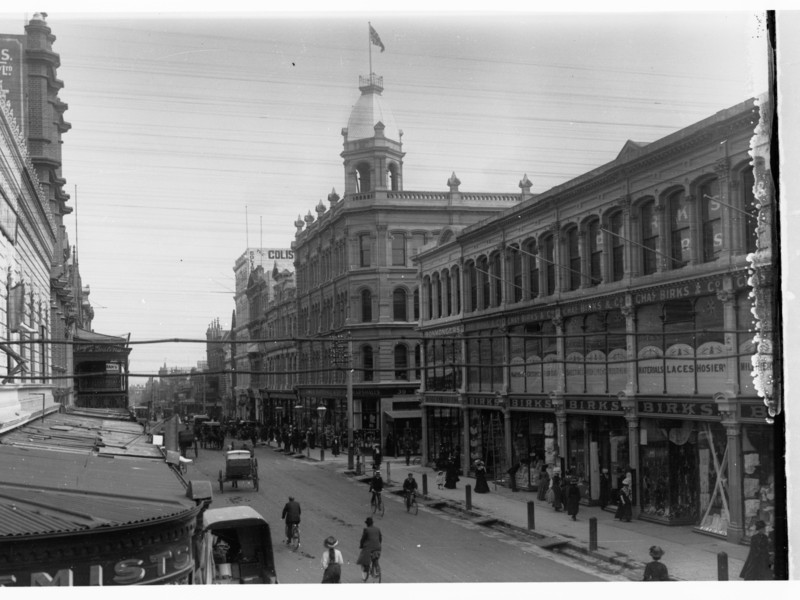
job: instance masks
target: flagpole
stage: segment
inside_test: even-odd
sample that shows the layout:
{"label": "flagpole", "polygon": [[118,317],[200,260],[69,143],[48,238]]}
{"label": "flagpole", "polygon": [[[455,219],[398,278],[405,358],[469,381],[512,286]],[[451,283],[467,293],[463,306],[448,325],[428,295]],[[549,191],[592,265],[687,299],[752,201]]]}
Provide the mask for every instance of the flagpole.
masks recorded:
{"label": "flagpole", "polygon": [[372,67],[371,48],[372,44],[371,37],[371,22],[368,22],[368,41],[369,63],[369,78],[371,84],[372,76]]}

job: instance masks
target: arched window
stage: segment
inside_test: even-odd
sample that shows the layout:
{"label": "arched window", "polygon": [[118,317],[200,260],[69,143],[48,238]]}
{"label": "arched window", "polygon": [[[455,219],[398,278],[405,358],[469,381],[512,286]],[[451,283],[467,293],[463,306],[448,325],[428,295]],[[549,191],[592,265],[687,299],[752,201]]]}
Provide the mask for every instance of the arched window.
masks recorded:
{"label": "arched window", "polygon": [[712,179],[700,185],[698,189],[698,195],[701,207],[702,233],[703,262],[710,262],[716,260],[720,255],[723,245],[722,218],[722,205],[719,201],[720,195],[718,180]]}
{"label": "arched window", "polygon": [[602,279],[602,270],[601,266],[602,252],[602,233],[600,230],[600,222],[598,218],[589,223],[587,230],[588,241],[590,281],[589,282],[591,286],[595,286],[601,283]]}
{"label": "arched window", "polygon": [[539,280],[538,253],[535,241],[531,241],[526,244],[525,249],[528,261],[528,286],[529,298],[536,298],[539,294]]}
{"label": "arched window", "polygon": [[373,356],[373,348],[367,345],[362,347],[362,359],[363,377],[363,381],[373,381],[373,373],[374,369]]}
{"label": "arched window", "polygon": [[441,273],[441,283],[443,291],[444,301],[444,305],[442,309],[442,316],[448,316],[452,315],[452,291],[451,280],[449,271],[446,270]]}
{"label": "arched window", "polygon": [[421,355],[421,344],[416,344],[414,351],[415,380],[421,380],[421,362],[422,364]]}
{"label": "arched window", "polygon": [[419,288],[416,288],[413,293],[413,310],[414,320],[419,322],[420,312],[420,305]]}
{"label": "arched window", "polygon": [[393,191],[398,191],[399,189],[398,175],[397,166],[393,163],[388,166],[389,189]]}
{"label": "arched window", "polygon": [[569,277],[568,275],[569,286],[569,290],[575,290],[579,289],[581,281],[581,263],[579,247],[579,233],[577,227],[571,227],[566,234],[566,246],[568,257]]}
{"label": "arched window", "polygon": [[393,317],[394,321],[407,321],[407,295],[405,289],[401,288],[396,288],[393,293]]}
{"label": "arched window", "polygon": [[440,278],[439,273],[433,273],[432,280],[433,292],[435,295],[434,305],[435,315],[432,315],[432,317],[440,318],[442,315],[442,299],[442,286]]}
{"label": "arched window", "polygon": [[406,266],[406,239],[404,235],[400,233],[395,233],[391,235],[392,257],[392,266]]}
{"label": "arched window", "polygon": [[670,255],[671,259],[670,270],[682,267],[690,262],[691,252],[690,221],[690,207],[683,189],[670,194],[667,201],[670,219]]}
{"label": "arched window", "polygon": [[481,256],[476,263],[476,269],[478,278],[480,282],[481,296],[481,308],[486,310],[490,305],[490,286],[488,264],[488,260],[485,256]]}
{"label": "arched window", "polygon": [[522,257],[522,255],[516,246],[511,246],[509,249],[510,254],[509,258],[511,281],[511,296],[513,299],[513,304],[521,301],[523,297]]}
{"label": "arched window", "polygon": [[469,262],[466,267],[467,284],[469,285],[469,305],[466,309],[471,312],[477,310],[478,286],[476,268],[474,262]]}
{"label": "arched window", "polygon": [[553,235],[547,235],[542,241],[542,249],[545,274],[545,295],[551,295],[555,293],[556,285],[556,277],[554,257],[554,239]]}
{"label": "arched window", "polygon": [[503,292],[502,285],[503,281],[502,276],[502,262],[501,255],[498,251],[491,258],[490,274],[488,278],[490,288],[493,292],[491,305],[496,307],[502,305]]}
{"label": "arched window", "polygon": [[610,281],[619,281],[623,279],[624,275],[624,249],[623,226],[623,215],[621,211],[617,211],[609,217],[610,244],[611,248],[610,263]]}
{"label": "arched window", "polygon": [[371,291],[367,289],[361,291],[361,304],[362,322],[372,322],[372,300]]}
{"label": "arched window", "polygon": [[356,167],[356,175],[357,193],[364,193],[371,190],[370,173],[370,166],[366,163],[359,163]]}
{"label": "arched window", "polygon": [[394,349],[394,357],[395,379],[402,380],[408,380],[408,352],[406,346],[402,344],[397,344]]}
{"label": "arched window", "polygon": [[644,275],[654,274],[657,270],[657,265],[659,234],[659,227],[655,205],[655,200],[652,199],[641,205],[640,212],[642,271]]}
{"label": "arched window", "polygon": [[460,272],[458,267],[454,267],[452,273],[452,280],[454,283],[454,289],[453,293],[455,310],[453,314],[460,314],[461,310],[461,283]]}
{"label": "arched window", "polygon": [[434,318],[433,313],[433,302],[434,286],[432,281],[430,277],[426,277],[425,282],[425,287],[426,313],[425,317],[429,320]]}
{"label": "arched window", "polygon": [[756,252],[757,248],[757,244],[758,210],[754,190],[755,181],[753,169],[748,167],[743,170],[741,177],[741,186],[743,202],[743,209],[746,214],[739,214],[734,217],[735,222],[743,222],[744,228],[745,252],[750,253]]}

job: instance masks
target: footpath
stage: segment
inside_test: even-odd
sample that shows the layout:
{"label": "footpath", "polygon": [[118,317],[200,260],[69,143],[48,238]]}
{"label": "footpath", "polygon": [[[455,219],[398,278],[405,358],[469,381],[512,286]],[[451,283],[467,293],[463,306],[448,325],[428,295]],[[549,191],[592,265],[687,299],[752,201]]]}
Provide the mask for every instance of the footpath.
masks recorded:
{"label": "footpath", "polygon": [[[641,580],[645,564],[651,560],[648,553],[650,546],[658,544],[664,551],[662,562],[668,567],[670,579],[680,581],[719,581],[719,555],[724,552],[727,556],[728,580],[740,581],[739,574],[749,551],[748,546],[728,542],[722,539],[698,533],[689,526],[668,526],[637,519],[627,522],[615,521],[613,512],[595,507],[581,505],[575,522],[563,512],[556,512],[549,503],[537,499],[536,492],[521,490],[516,493],[501,485],[490,484],[490,493],[474,494],[475,478],[461,476],[456,489],[438,488],[436,484],[436,470],[417,464],[407,466],[403,458],[388,457],[383,463],[381,469],[384,480],[389,482],[384,493],[398,490],[409,472],[413,472],[422,495],[424,474],[427,479],[427,493],[420,505],[459,511],[476,522],[525,534],[541,546],[594,564],[603,570],[620,574],[632,580]],[[347,457],[344,453],[336,457],[325,451],[323,461],[318,448],[293,457],[311,461],[346,476],[366,479],[372,474],[371,469],[359,475],[347,468]],[[596,549],[590,549],[590,521],[596,519]],[[532,502],[534,528],[529,530],[529,502]],[[471,509],[467,510],[466,485],[471,487]]]}

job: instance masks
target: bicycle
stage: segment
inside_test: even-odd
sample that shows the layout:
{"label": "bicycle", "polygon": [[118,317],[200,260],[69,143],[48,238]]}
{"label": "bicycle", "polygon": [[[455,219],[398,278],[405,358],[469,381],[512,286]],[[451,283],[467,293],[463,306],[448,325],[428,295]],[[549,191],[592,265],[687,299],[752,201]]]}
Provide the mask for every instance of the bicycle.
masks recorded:
{"label": "bicycle", "polygon": [[300,537],[299,526],[297,523],[293,523],[291,531],[291,536],[289,544],[290,550],[296,551],[300,544]]}
{"label": "bicycle", "polygon": [[406,493],[405,501],[407,512],[410,512],[417,516],[418,513],[418,504],[416,498],[416,492],[412,491]]}
{"label": "bicycle", "polygon": [[384,516],[385,512],[385,508],[384,504],[382,500],[382,492],[378,491],[373,491],[372,493],[371,506],[373,515],[377,513],[382,517]]}
{"label": "bicycle", "polygon": [[381,583],[382,577],[381,568],[379,562],[381,552],[378,550],[374,550],[371,554],[370,565],[365,578],[364,576],[363,581],[365,584],[371,578],[373,579],[373,583]]}

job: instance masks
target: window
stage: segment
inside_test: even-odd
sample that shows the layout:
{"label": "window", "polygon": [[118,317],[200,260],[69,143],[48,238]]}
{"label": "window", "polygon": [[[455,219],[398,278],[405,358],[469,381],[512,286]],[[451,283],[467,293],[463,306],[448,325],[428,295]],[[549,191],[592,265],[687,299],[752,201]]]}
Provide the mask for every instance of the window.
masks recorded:
{"label": "window", "polygon": [[640,215],[642,250],[642,264],[643,274],[647,275],[655,273],[657,269],[657,264],[659,231],[657,217],[654,200],[650,200],[641,205]]}
{"label": "window", "polygon": [[395,321],[407,321],[407,295],[405,289],[399,288],[394,290],[393,295],[393,317]]}
{"label": "window", "polygon": [[426,276],[425,281],[425,286],[426,308],[426,319],[433,319],[433,285],[430,278]]}
{"label": "window", "polygon": [[743,201],[743,208],[746,214],[737,213],[733,220],[744,222],[745,253],[755,253],[757,249],[757,242],[758,210],[754,190],[755,181],[753,169],[749,167],[743,171],[741,178],[741,185]]}
{"label": "window", "polygon": [[413,308],[414,320],[419,322],[420,305],[419,288],[416,288],[413,293]]}
{"label": "window", "polygon": [[371,267],[371,242],[370,238],[368,234],[364,234],[359,237],[359,244],[360,266],[363,267]]}
{"label": "window", "polygon": [[537,249],[535,242],[529,242],[526,246],[526,252],[528,256],[528,273],[529,277],[528,286],[529,298],[536,298],[539,294],[539,275]]}
{"label": "window", "polygon": [[406,239],[404,234],[392,234],[392,266],[406,266]]}
{"label": "window", "polygon": [[475,263],[471,262],[466,265],[467,273],[467,280],[469,287],[469,305],[468,310],[473,311],[477,310],[477,302],[478,286],[476,268]]}
{"label": "window", "polygon": [[577,227],[573,227],[567,231],[566,238],[567,251],[568,255],[569,273],[569,290],[575,290],[580,287],[581,279],[581,263],[579,247],[579,237]]}
{"label": "window", "polygon": [[415,372],[415,379],[421,380],[421,371],[420,367],[421,363],[421,345],[417,344],[414,350]]}
{"label": "window", "polygon": [[602,271],[601,267],[602,249],[603,245],[602,240],[603,233],[600,230],[600,221],[596,219],[589,223],[587,230],[588,239],[590,282],[590,286],[595,286],[602,282]]}
{"label": "window", "polygon": [[442,273],[441,284],[443,289],[444,299],[443,316],[449,316],[453,314],[452,309],[452,284],[449,271],[443,271]]}
{"label": "window", "polygon": [[371,190],[370,177],[370,169],[368,163],[361,163],[356,166],[356,181],[357,193],[364,193]]}
{"label": "window", "polygon": [[670,220],[670,252],[671,262],[670,269],[679,268],[685,265],[690,261],[691,253],[690,220],[689,212],[690,208],[683,190],[680,190],[669,196],[668,201]]}
{"label": "window", "polygon": [[485,309],[490,306],[490,286],[488,266],[488,262],[487,257],[483,256],[478,259],[476,267],[477,274],[480,280],[481,298],[481,308]]}
{"label": "window", "polygon": [[615,213],[609,217],[609,224],[611,252],[610,262],[610,281],[619,281],[623,279],[624,273],[624,249],[623,226],[623,216],[621,211]]}
{"label": "window", "polygon": [[722,205],[719,201],[720,195],[718,180],[714,179],[704,183],[699,187],[698,192],[702,214],[702,228],[703,262],[710,262],[716,260],[720,255],[723,244],[722,219]]}
{"label": "window", "polygon": [[362,322],[372,322],[372,299],[370,290],[364,289],[361,293],[361,302]]}
{"label": "window", "polygon": [[362,346],[362,359],[363,377],[363,381],[373,381],[374,372],[373,374],[374,367],[373,360],[373,349],[369,346]]}
{"label": "window", "polygon": [[408,380],[408,354],[406,346],[402,344],[395,345],[394,352],[395,379],[402,380]]}
{"label": "window", "polygon": [[461,282],[460,273],[458,267],[454,267],[453,272],[452,279],[455,283],[454,295],[455,303],[455,309],[454,314],[459,314],[461,311]]}
{"label": "window", "polygon": [[434,307],[436,314],[430,316],[438,318],[442,316],[442,286],[440,278],[438,273],[435,273],[432,278],[433,293],[435,294],[435,300]]}
{"label": "window", "polygon": [[511,266],[512,296],[514,303],[520,302],[523,297],[522,264],[522,255],[517,247],[513,246],[510,249],[510,257],[509,261]]}
{"label": "window", "polygon": [[397,166],[393,163],[388,166],[389,189],[393,191],[399,191],[399,183],[398,179]]}
{"label": "window", "polygon": [[554,237],[549,235],[544,238],[542,245],[543,255],[543,259],[545,263],[545,294],[550,295],[554,294],[556,288],[555,283],[556,276],[554,258]]}
{"label": "window", "polygon": [[489,278],[490,287],[493,291],[492,298],[492,306],[496,307],[502,305],[502,274],[501,257],[500,253],[496,253],[492,256],[491,263],[491,268]]}

